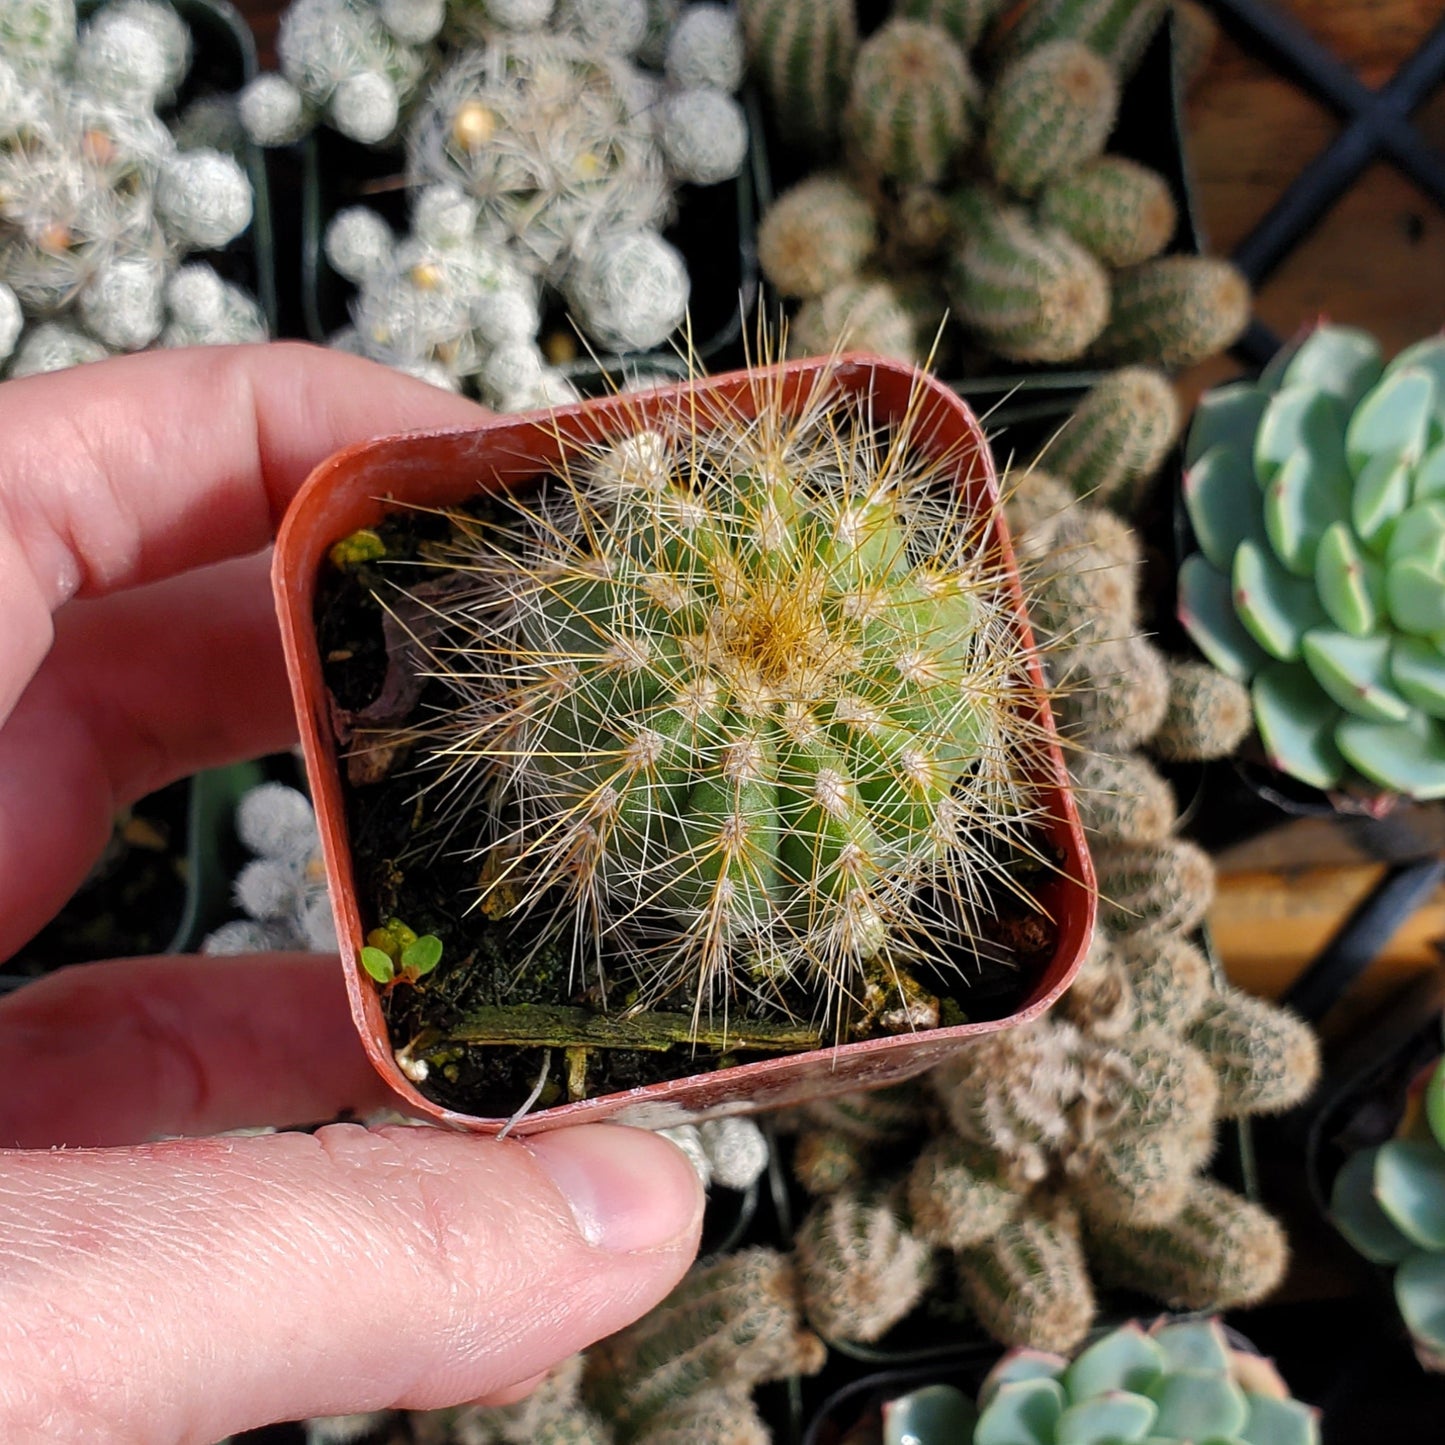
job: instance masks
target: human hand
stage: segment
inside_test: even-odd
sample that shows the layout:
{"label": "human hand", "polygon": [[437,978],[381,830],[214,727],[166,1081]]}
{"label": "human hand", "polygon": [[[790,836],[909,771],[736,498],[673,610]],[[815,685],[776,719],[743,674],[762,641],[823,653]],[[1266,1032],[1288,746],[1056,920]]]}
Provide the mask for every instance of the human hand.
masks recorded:
{"label": "human hand", "polygon": [[[603,1124],[499,1143],[423,1128],[364,1129],[351,1125],[249,1138],[148,1140],[370,1111],[386,1099],[353,1031],[335,958],[276,954],[262,958],[147,959],[62,970],[0,1001],[0,1436],[8,1445],[206,1442],[274,1419],[509,1397],[556,1361],[633,1320],[671,1289],[695,1250],[702,1200],[692,1168],[667,1140]],[[459,398],[342,354],[279,345],[148,354],[0,385],[0,959],[21,945],[69,896],[105,843],[116,809],[176,777],[287,745],[295,733],[262,553],[287,502],[313,465],[343,445],[389,431],[474,424],[481,412]]]}

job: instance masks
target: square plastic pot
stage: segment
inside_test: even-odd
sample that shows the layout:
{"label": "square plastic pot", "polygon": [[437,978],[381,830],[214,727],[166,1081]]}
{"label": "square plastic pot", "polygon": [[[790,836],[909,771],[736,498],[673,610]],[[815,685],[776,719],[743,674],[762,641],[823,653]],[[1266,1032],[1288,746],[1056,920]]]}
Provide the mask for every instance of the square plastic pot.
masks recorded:
{"label": "square plastic pot", "polygon": [[[916,446],[956,467],[957,482],[973,514],[987,517],[998,559],[1007,570],[1019,641],[1032,646],[1009,538],[999,510],[993,463],[977,420],[955,392],[909,367],[877,358],[853,356],[833,362],[804,361],[767,369],[763,387],[756,372],[740,372],[524,416],[497,417],[476,429],[383,438],[345,450],[314,470],[282,522],[275,553],[273,583],[307,768],[310,776],[353,1015],[372,1063],[411,1109],[435,1119],[485,1132],[498,1132],[511,1121],[460,1114],[424,1096],[396,1065],[377,988],[357,962],[367,928],[358,899],[346,824],[342,779],[313,617],[318,586],[331,544],[361,528],[374,526],[400,505],[453,506],[474,500],[481,490],[519,489],[548,475],[577,447],[627,435],[667,418],[715,415],[720,408],[751,418],[760,392],[798,410],[825,385],[841,399],[864,397],[877,424],[899,421],[912,409]],[[521,1133],[606,1118],[657,1127],[723,1114],[772,1109],[813,1097],[894,1083],[935,1066],[972,1037],[1035,1019],[1055,1001],[1073,977],[1092,935],[1096,899],[1092,866],[1071,796],[1037,662],[1031,661],[1035,720],[1052,737],[1037,785],[1046,844],[1060,864],[1036,897],[1057,930],[1052,957],[1023,983],[1023,1002],[1004,1017],[764,1059],[525,1114],[513,1127]]]}

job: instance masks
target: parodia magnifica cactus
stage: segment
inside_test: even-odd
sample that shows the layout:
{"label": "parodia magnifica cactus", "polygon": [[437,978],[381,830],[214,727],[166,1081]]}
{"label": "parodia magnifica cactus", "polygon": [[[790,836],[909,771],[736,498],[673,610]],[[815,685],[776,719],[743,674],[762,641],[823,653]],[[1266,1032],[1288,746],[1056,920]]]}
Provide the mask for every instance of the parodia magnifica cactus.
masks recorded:
{"label": "parodia magnifica cactus", "polygon": [[1445,401],[1445,339],[1420,342],[1384,365],[1375,340],[1355,329],[1325,326],[1256,382],[1217,388],[1201,405],[1188,440],[1185,497],[1200,549],[1180,570],[1180,616],[1203,652],[1221,670],[1251,685],[1256,725],[1273,764],[1317,787],[1336,787],[1352,769],[1377,787],[1419,798],[1445,797]]}
{"label": "parodia magnifica cactus", "polygon": [[956,460],[929,458],[910,419],[880,431],[857,404],[840,402],[825,372],[805,402],[785,408],[759,372],[751,422],[720,400],[572,459],[568,477],[545,497],[506,504],[501,522],[457,518],[457,542],[440,560],[477,578],[434,662],[460,695],[459,708],[421,739],[456,797],[496,785],[504,802],[496,824],[471,823],[479,849],[498,848],[497,889],[523,907],[565,894],[594,937],[663,939],[636,971],[644,1001],[673,995],[705,1009],[739,987],[768,994],[800,981],[834,1013],[922,946],[933,958],[966,941],[992,880],[1029,852],[1044,734],[1010,594],[992,543],[991,517],[967,512],[952,481]]}

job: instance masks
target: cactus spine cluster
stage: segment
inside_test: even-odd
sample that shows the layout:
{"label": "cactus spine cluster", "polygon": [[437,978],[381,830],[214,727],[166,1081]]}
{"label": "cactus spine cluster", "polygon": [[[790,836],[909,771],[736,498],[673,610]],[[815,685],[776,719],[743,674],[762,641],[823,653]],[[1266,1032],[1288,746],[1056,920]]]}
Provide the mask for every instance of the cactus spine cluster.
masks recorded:
{"label": "cactus spine cluster", "polygon": [[620,963],[647,1004],[672,996],[705,1015],[746,991],[781,999],[788,984],[806,986],[831,1024],[857,1023],[872,978],[894,989],[918,928],[932,957],[970,947],[967,921],[1016,848],[1030,852],[1045,734],[1031,718],[1029,665],[986,526],[965,515],[947,459],[931,455],[915,409],[883,431],[823,373],[806,399],[783,405],[779,372],[758,371],[749,412],[704,394],[686,413],[573,455],[539,525],[532,501],[508,502],[496,524],[455,517],[455,538],[436,563],[482,579],[437,658],[458,698],[455,709],[416,739],[443,799],[494,789],[503,805],[476,846],[508,861],[488,887],[512,909],[553,906],[588,938],[616,937]]}
{"label": "cactus spine cluster", "polygon": [[1355,329],[1324,326],[1283,357],[1258,384],[1237,383],[1212,393],[1201,406],[1189,437],[1184,495],[1201,551],[1185,560],[1180,575],[1180,618],[1211,663],[1251,688],[1255,722],[1273,765],[1325,789],[1360,776],[1373,787],[1421,798],[1445,797],[1445,504],[1445,345],[1437,337],[1407,349],[1386,366],[1374,339]]}

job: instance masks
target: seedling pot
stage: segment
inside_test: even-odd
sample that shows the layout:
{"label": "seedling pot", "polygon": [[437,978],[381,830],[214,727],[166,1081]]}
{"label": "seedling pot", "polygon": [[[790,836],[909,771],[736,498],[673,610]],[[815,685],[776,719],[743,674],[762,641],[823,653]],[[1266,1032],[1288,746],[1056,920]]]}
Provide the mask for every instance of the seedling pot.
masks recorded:
{"label": "seedling pot", "polygon": [[[874,357],[852,356],[833,361],[801,361],[576,404],[547,413],[498,417],[470,430],[386,437],[345,450],[316,468],[281,523],[273,569],[274,590],[307,769],[310,777],[353,1016],[373,1065],[408,1106],[423,1116],[482,1132],[498,1132],[512,1120],[463,1114],[427,1097],[398,1066],[377,986],[358,963],[365,936],[380,920],[365,915],[348,838],[345,787],[315,622],[318,591],[333,544],[405,507],[452,507],[476,501],[483,492],[517,490],[552,474],[580,447],[631,436],[639,427],[714,415],[723,408],[742,418],[755,415],[760,394],[794,415],[824,386],[841,401],[866,401],[876,424],[900,423],[912,411],[913,444],[926,455],[948,459],[970,516],[986,520],[985,536],[1001,567],[1019,641],[1032,646],[1010,540],[998,509],[995,472],[982,431],[968,407],[952,391],[906,366]],[[1093,872],[1058,748],[1037,662],[1029,656],[1033,714],[1028,721],[1049,732],[1032,785],[1041,812],[1040,841],[1058,867],[1045,875],[1033,898],[1053,929],[1052,952],[1020,979],[1019,1003],[1007,1015],[766,1058],[536,1110],[514,1120],[520,1134],[601,1118],[656,1127],[712,1116],[775,1108],[808,1098],[894,1083],[936,1065],[970,1038],[1036,1018],[1068,987],[1091,937],[1096,908]]]}

